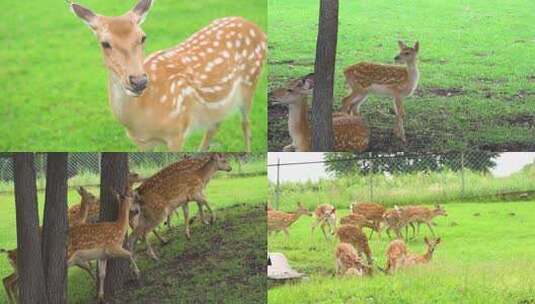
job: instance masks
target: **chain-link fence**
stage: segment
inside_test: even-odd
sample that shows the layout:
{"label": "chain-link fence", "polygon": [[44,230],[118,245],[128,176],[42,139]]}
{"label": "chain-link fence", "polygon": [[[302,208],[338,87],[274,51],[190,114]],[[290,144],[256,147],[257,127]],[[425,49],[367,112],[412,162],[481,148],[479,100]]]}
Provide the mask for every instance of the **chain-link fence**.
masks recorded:
{"label": "chain-link fence", "polygon": [[[277,162],[268,164],[270,176],[270,188],[271,202],[274,208],[292,209],[298,201],[311,206],[321,203],[330,203],[340,208],[348,208],[350,203],[362,201],[379,202],[386,205],[429,204],[459,201],[531,200],[535,198],[535,163],[526,164],[522,169],[507,176],[499,177],[492,173],[500,154],[490,152],[458,152],[456,153],[433,154],[411,153],[377,154],[324,153],[323,158],[317,161],[293,162],[285,163]],[[304,175],[300,180],[297,176],[300,172]]]}
{"label": "chain-link fence", "polygon": [[[68,153],[68,168],[69,186],[98,186],[101,166],[101,153]],[[186,157],[192,158],[203,157],[204,153],[128,153],[130,170],[138,173],[142,176],[148,177],[167,166]],[[227,153],[226,155],[231,162],[234,170],[225,176],[231,177],[265,175],[266,171],[265,164],[265,153]],[[0,184],[6,185],[0,188],[0,192],[12,192],[11,184],[13,180],[14,172],[14,165],[10,154],[5,154],[0,159]],[[44,188],[44,178],[46,174],[46,153],[36,153],[34,162],[36,169],[38,188]]]}

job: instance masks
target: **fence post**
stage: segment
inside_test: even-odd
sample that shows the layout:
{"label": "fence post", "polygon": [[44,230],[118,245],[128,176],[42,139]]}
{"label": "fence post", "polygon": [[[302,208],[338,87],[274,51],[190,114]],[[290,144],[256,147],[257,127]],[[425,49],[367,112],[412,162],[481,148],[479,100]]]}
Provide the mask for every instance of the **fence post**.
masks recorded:
{"label": "fence post", "polygon": [[279,210],[280,187],[280,158],[278,158],[277,161],[277,177],[275,195],[275,209]]}
{"label": "fence post", "polygon": [[465,182],[464,169],[465,171],[464,164],[464,152],[461,152],[461,198],[464,198],[465,196]]}
{"label": "fence post", "polygon": [[369,182],[369,192],[370,190],[369,197],[369,201],[372,202],[374,201],[374,193],[373,180],[374,168],[374,164],[373,159],[370,159],[370,163]]}

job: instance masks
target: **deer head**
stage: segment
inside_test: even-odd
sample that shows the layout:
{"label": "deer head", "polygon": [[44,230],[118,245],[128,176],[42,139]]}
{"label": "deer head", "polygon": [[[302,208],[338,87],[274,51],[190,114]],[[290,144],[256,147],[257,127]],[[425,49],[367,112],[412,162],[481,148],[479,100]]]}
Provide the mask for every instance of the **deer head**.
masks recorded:
{"label": "deer head", "polygon": [[431,257],[437,245],[441,242],[441,238],[440,237],[435,239],[430,240],[426,237],[425,236],[424,241],[428,248],[427,252],[427,256],[428,254],[430,258]]}
{"label": "deer head", "polygon": [[83,202],[87,204],[93,204],[97,202],[98,200],[91,192],[87,191],[84,187],[80,186],[76,188],[76,190],[79,194],[82,199]]}
{"label": "deer head", "polygon": [[297,104],[303,101],[302,97],[311,94],[314,87],[314,74],[312,73],[301,78],[287,82],[284,86],[271,92],[271,99],[274,100],[273,104]]}
{"label": "deer head", "polygon": [[411,63],[415,63],[416,59],[419,49],[419,42],[417,41],[412,48],[408,46],[402,41],[398,41],[398,45],[400,49],[400,53],[394,58],[395,62],[399,64]]}
{"label": "deer head", "polygon": [[233,169],[232,168],[224,155],[219,153],[212,154],[212,161],[213,159],[216,163],[217,170],[219,170],[229,172]]}
{"label": "deer head", "polygon": [[105,63],[110,73],[118,79],[127,94],[135,97],[140,96],[148,85],[148,78],[143,68],[143,47],[146,39],[146,35],[141,28],[140,25],[144,20],[152,4],[152,0],[140,0],[134,8],[123,15],[110,17],[96,14],[89,9],[74,3],[70,4],[71,9],[95,34],[101,47]]}
{"label": "deer head", "polygon": [[435,208],[433,211],[434,215],[438,216],[439,215],[446,216],[447,218],[447,213],[445,209],[441,206],[438,203],[437,205],[436,203]]}
{"label": "deer head", "polygon": [[310,212],[307,208],[303,206],[301,202],[298,202],[297,204],[297,208],[295,212],[295,214],[300,215],[305,215],[312,216],[312,212]]}

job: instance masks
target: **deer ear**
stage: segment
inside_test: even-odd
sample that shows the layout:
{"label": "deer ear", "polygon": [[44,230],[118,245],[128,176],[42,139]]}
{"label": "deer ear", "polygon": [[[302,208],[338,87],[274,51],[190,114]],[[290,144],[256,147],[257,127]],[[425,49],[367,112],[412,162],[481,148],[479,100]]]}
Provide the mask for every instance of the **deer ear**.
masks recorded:
{"label": "deer ear", "polygon": [[152,0],[140,0],[132,10],[133,13],[136,19],[135,21],[139,24],[143,23],[147,14],[150,9],[152,4]]}
{"label": "deer ear", "polygon": [[398,43],[399,48],[402,49],[407,47],[407,46],[404,41],[399,40]]}
{"label": "deer ear", "polygon": [[302,80],[302,88],[306,90],[312,90],[314,87],[314,74],[307,74]]}
{"label": "deer ear", "polygon": [[441,238],[440,237],[436,239],[436,244],[440,243],[441,242]]}
{"label": "deer ear", "polygon": [[96,25],[97,17],[91,10],[80,5],[79,4],[71,3],[70,6],[72,12],[93,30],[97,29],[96,28]]}
{"label": "deer ear", "polygon": [[419,50],[419,41],[415,41],[417,42],[415,43],[413,49],[414,47],[414,49],[417,53]]}
{"label": "deer ear", "polygon": [[82,195],[84,191],[84,188],[82,186],[78,186],[76,189],[76,191],[80,194],[78,195]]}

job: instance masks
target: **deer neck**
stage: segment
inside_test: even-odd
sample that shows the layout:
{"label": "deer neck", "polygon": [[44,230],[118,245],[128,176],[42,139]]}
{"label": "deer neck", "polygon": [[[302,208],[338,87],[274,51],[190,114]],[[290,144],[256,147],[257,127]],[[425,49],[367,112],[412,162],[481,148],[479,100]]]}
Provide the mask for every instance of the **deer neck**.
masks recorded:
{"label": "deer neck", "polygon": [[308,116],[308,104],[306,98],[306,96],[302,96],[300,101],[293,103],[289,105],[289,118],[288,122],[289,132],[292,138],[293,143],[295,144],[299,151],[309,151],[310,147],[310,130]]}
{"label": "deer neck", "polygon": [[418,84],[419,78],[420,77],[419,70],[417,66],[417,59],[413,61],[407,62],[407,68],[409,84],[409,88],[410,90],[409,95],[412,95],[414,91],[415,91]]}
{"label": "deer neck", "polygon": [[124,230],[124,234],[127,231],[129,223],[129,205],[123,202],[121,202],[121,204],[116,222],[116,224]]}
{"label": "deer neck", "polygon": [[218,171],[216,163],[216,160],[210,159],[204,166],[199,169],[199,174],[205,185],[212,177]]}
{"label": "deer neck", "polygon": [[135,103],[135,98],[131,96],[127,95],[123,87],[119,78],[113,72],[109,72],[108,86],[109,94],[109,103],[116,118],[124,124],[128,123],[129,110],[131,106]]}
{"label": "deer neck", "polygon": [[432,258],[433,254],[433,250],[432,252],[429,247],[426,252],[422,257],[425,263],[429,262]]}

